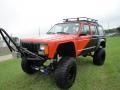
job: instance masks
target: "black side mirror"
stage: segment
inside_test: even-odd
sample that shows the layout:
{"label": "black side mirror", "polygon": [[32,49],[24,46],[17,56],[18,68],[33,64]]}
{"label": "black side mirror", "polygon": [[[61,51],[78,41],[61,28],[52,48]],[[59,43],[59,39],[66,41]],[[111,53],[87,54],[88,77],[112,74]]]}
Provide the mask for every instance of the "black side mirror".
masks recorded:
{"label": "black side mirror", "polygon": [[85,32],[81,32],[79,36],[86,36],[88,34]]}

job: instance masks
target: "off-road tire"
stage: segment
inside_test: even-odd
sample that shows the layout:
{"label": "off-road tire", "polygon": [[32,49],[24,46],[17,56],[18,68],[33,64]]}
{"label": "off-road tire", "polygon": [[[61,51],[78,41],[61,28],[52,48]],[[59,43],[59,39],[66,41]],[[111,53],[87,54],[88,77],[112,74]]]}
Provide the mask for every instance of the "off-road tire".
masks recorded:
{"label": "off-road tire", "polygon": [[24,58],[21,62],[21,66],[23,71],[28,74],[33,74],[37,72],[37,70],[35,70],[32,66],[32,62],[31,62],[27,60],[24,60]]}
{"label": "off-road tire", "polygon": [[63,57],[60,61],[55,71],[55,72],[54,76],[55,74],[55,79],[57,86],[63,89],[67,89],[71,87],[75,80],[77,67],[76,65],[76,61],[75,58],[71,57]]}
{"label": "off-road tire", "polygon": [[106,54],[104,48],[100,48],[96,50],[93,57],[93,63],[96,65],[103,65],[105,61],[105,58]]}

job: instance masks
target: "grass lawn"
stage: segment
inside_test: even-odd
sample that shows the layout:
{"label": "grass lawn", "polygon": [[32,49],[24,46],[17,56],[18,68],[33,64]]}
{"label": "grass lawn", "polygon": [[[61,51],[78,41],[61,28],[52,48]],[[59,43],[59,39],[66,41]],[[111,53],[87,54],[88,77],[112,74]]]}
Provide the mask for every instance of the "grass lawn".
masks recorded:
{"label": "grass lawn", "polygon": [[[120,90],[120,37],[115,37],[113,38],[108,38],[107,41],[107,46],[106,50],[107,55],[105,64],[103,66],[99,66],[93,65],[91,57],[85,57],[87,58],[81,57],[78,59],[77,62],[78,67],[76,80],[74,84],[70,89],[71,90]],[[53,76],[47,76],[40,73],[38,73],[34,75],[28,75],[24,73],[21,69],[20,65],[20,61],[19,59],[17,60],[11,60],[3,62],[0,63],[0,90],[61,90],[55,85]]]}

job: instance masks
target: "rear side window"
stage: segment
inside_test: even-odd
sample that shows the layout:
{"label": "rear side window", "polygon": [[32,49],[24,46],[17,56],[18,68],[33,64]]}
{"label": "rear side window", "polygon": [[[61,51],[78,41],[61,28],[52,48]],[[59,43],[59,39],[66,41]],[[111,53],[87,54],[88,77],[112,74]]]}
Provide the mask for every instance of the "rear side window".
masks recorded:
{"label": "rear side window", "polygon": [[83,25],[82,33],[86,33],[88,36],[90,33],[89,25]]}
{"label": "rear side window", "polygon": [[90,27],[90,28],[92,35],[98,35],[97,27],[93,25],[91,26]]}
{"label": "rear side window", "polygon": [[105,34],[102,27],[100,26],[99,25],[98,30],[100,36],[104,36]]}

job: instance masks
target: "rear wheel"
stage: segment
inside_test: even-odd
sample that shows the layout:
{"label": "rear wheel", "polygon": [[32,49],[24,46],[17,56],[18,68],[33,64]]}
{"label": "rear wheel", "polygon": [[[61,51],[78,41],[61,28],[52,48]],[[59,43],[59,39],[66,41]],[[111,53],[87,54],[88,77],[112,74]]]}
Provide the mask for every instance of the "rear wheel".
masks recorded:
{"label": "rear wheel", "polygon": [[55,79],[57,86],[63,89],[67,89],[71,87],[75,80],[76,74],[76,68],[77,70],[75,58],[71,57],[63,57],[59,62],[57,67],[55,71]]}
{"label": "rear wheel", "polygon": [[21,66],[23,71],[28,74],[33,74],[37,72],[37,69],[36,71],[34,67],[33,69],[33,63],[27,60],[23,59],[21,62]]}
{"label": "rear wheel", "polygon": [[105,55],[106,57],[105,50],[102,48],[100,48],[96,50],[93,57],[93,63],[96,65],[103,65],[105,60]]}

